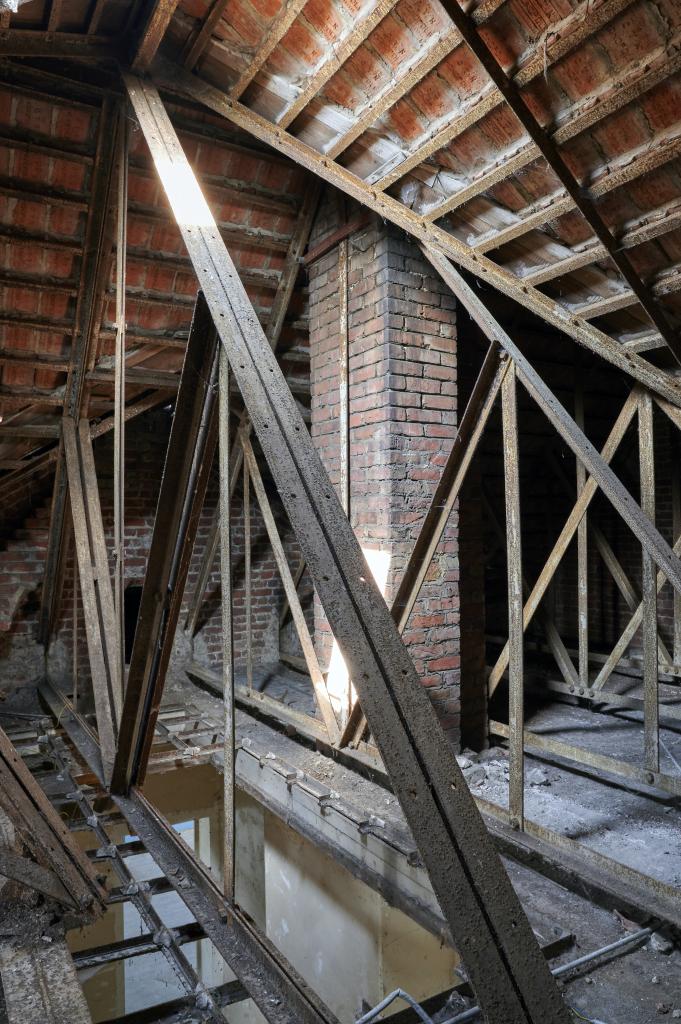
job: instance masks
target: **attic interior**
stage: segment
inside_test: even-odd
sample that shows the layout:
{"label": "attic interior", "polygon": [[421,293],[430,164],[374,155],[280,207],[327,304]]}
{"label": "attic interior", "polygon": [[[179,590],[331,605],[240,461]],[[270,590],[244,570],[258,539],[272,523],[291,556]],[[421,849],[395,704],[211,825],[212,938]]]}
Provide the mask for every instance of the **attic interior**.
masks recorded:
{"label": "attic interior", "polygon": [[10,1024],[372,1024],[463,1024],[645,1024],[681,1017],[681,162],[681,5],[664,0],[0,0],[0,1021]]}

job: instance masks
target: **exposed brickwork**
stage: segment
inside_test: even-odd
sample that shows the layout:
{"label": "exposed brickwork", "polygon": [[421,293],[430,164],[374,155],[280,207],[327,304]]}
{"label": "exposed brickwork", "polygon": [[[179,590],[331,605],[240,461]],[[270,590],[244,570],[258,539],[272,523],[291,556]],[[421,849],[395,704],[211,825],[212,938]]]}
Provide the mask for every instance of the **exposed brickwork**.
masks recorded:
{"label": "exposed brickwork", "polygon": [[[456,425],[457,400],[455,303],[449,291],[425,263],[414,244],[376,221],[350,238],[349,249],[350,440],[351,521],[362,547],[389,552],[390,562],[386,598],[392,598],[450,448]],[[460,718],[459,572],[456,515],[453,516],[404,635],[422,682],[427,687],[444,728],[453,741],[458,741]],[[335,485],[340,472],[337,250],[312,264],[310,275],[312,410],[312,435]],[[320,607],[316,617],[316,637],[321,659],[328,663],[332,638]],[[335,201],[326,201],[315,228],[315,240],[337,227]]]}
{"label": "exposed brickwork", "polygon": [[[170,424],[168,413],[159,411],[140,418],[128,426],[126,440],[125,584],[143,583]],[[252,495],[252,591],[253,605],[252,628],[254,665],[278,660],[279,642],[278,620],[282,601],[282,588],[257,504]],[[217,557],[210,580],[194,643],[194,654],[202,663],[218,666],[222,660],[222,646],[219,561]],[[242,497],[239,489],[235,495],[233,510],[234,620],[235,663],[242,668],[246,659],[244,564]],[[61,617],[52,646],[51,663],[56,674],[70,673],[73,662],[73,595],[74,575],[73,546],[67,558]],[[113,439],[108,435],[96,444],[95,451],[103,518],[111,559],[113,534]],[[179,634],[186,614],[187,599],[194,591],[217,499],[217,480],[214,472],[200,521],[186,589]],[[81,680],[90,679],[81,600],[79,595],[77,603],[78,639],[78,669]],[[184,658],[190,653],[185,639],[178,634],[177,653]],[[297,552],[291,546],[289,556],[291,564],[297,564]]]}

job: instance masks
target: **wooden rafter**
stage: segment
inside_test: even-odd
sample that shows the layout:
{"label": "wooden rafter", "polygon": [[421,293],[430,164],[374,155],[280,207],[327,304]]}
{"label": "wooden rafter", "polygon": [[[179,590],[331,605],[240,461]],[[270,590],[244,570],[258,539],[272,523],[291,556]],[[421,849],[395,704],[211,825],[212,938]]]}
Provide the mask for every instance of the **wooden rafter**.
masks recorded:
{"label": "wooden rafter", "polygon": [[285,0],[281,7],[279,12],[274,21],[270,26],[263,42],[249,61],[247,66],[231,89],[229,94],[235,99],[239,99],[254,79],[278,44],[289,29],[304,7],[307,0]]}
{"label": "wooden rafter", "polygon": [[521,282],[512,274],[485,257],[473,253],[470,247],[436,225],[431,224],[391,196],[378,193],[354,174],[230,98],[224,93],[167,62],[159,62],[153,70],[155,79],[161,86],[197,100],[262,141],[270,145],[416,238],[439,250],[459,265],[534,312],[547,322],[676,405],[681,405],[681,387],[670,375],[623,348],[620,344],[579,317],[572,315],[560,304]]}
{"label": "wooden rafter", "polygon": [[214,0],[210,10],[196,32],[187,41],[181,55],[181,61],[188,70],[192,70],[209,44],[215,27],[219,22],[225,10],[228,0]]}
{"label": "wooden rafter", "polygon": [[432,45],[411,65],[403,69],[397,82],[390,81],[378,94],[371,97],[368,101],[356,114],[353,124],[336,139],[324,152],[334,160],[372,125],[450,54],[461,38],[457,30],[449,30],[435,39]]}
{"label": "wooden rafter", "polygon": [[[116,103],[106,99],[101,107],[97,146],[97,158],[94,166],[81,272],[80,290],[68,377],[63,401],[65,414],[73,419],[79,419],[81,414],[86,373],[97,331],[98,307],[102,301],[108,269],[105,246],[110,194],[115,165],[115,152],[118,118]],[[63,453],[59,453],[56,471],[46,557],[45,580],[41,604],[39,632],[43,644],[47,645],[61,590],[61,553],[64,530],[67,484]]]}
{"label": "wooden rafter", "polygon": [[371,33],[390,12],[398,0],[376,0],[375,4],[365,16],[356,22],[347,35],[336,43],[331,52],[307,81],[298,97],[286,107],[277,120],[277,124],[283,128],[287,128],[305,108],[329,80],[364,42]]}
{"label": "wooden rafter", "polygon": [[[519,88],[528,84],[545,73],[546,69],[580,45],[593,33],[631,4],[634,0],[613,0],[601,4],[596,13],[592,10],[590,0],[584,0],[571,14],[562,34],[557,34],[553,41],[543,47],[516,70],[511,81]],[[397,164],[383,173],[379,170],[367,179],[378,188],[385,189],[444,147],[503,104],[505,95],[497,88],[492,87],[487,91],[473,97],[456,119],[446,118],[443,125],[432,130],[427,137],[401,160],[396,156]],[[452,19],[458,30],[457,19]],[[573,30],[569,31],[569,25],[574,26]]]}
{"label": "wooden rafter", "polygon": [[131,64],[132,69],[138,72],[146,71],[156,54],[180,0],[152,0],[147,20],[141,36],[137,42]]}
{"label": "wooden rafter", "polygon": [[[634,61],[628,73],[618,77],[618,81],[604,94],[602,89],[586,96],[562,113],[557,123],[545,129],[554,143],[559,146],[583,133],[644,94],[681,69],[681,34],[677,34],[661,51],[661,56],[653,61],[652,69],[647,60],[642,70],[641,61]],[[427,212],[428,219],[435,220],[485,191],[504,178],[527,166],[541,154],[537,146],[531,143],[518,153],[503,159],[474,179],[464,188],[456,192]]]}
{"label": "wooden rafter", "polygon": [[[442,4],[464,39],[526,132],[564,188],[569,198],[587,222],[612,261],[667,344],[677,361],[681,364],[681,342],[669,323],[664,311],[635,271],[626,252],[620,249],[594,202],[598,191],[595,187],[592,193],[586,191],[573,175],[554,140],[540,125],[522,97],[520,90],[521,80],[509,78],[489,49],[474,23],[464,11],[457,0],[441,0]],[[613,187],[609,181],[608,190]]]}

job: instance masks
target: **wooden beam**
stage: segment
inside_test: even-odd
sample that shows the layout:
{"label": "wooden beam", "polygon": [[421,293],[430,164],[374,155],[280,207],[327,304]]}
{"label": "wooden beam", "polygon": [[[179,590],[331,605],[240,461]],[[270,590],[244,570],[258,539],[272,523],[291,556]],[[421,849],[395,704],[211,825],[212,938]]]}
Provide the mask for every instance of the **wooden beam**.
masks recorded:
{"label": "wooden beam", "polygon": [[141,783],[144,778],[184,589],[216,441],[215,393],[218,376],[217,341],[213,324],[203,296],[199,293],[183,367],[162,478],[128,677],[112,781],[113,792],[126,792],[133,783]]}
{"label": "wooden beam", "polygon": [[48,897],[64,905],[73,909],[73,902],[68,892],[54,871],[40,865],[34,861],[20,855],[3,846],[0,862],[0,876],[11,879]]}
{"label": "wooden beam", "polygon": [[[45,885],[54,891],[45,893],[69,905],[71,909],[98,915],[102,912],[105,895],[86,856],[76,845],[70,833],[2,729],[0,729],[0,804],[10,818],[34,858],[43,866],[42,870],[33,865],[33,882],[26,876],[21,880],[38,888]],[[10,851],[3,851],[0,867],[0,873],[5,873],[4,868],[15,871],[21,867]]]}
{"label": "wooden beam", "polygon": [[[657,594],[655,562],[645,547],[642,552],[642,599],[643,609],[642,632],[643,659],[644,725],[644,761],[646,769],[653,772],[659,772],[659,705],[658,680],[657,607]],[[638,417],[640,487],[641,508],[653,523],[656,515],[653,403],[650,394],[644,393],[639,398]]]}
{"label": "wooden beam", "polygon": [[427,868],[437,898],[489,1024],[568,1024],[569,1014],[541,955],[535,937],[496,853],[458,765],[359,546],[236,271],[156,90],[145,81],[126,75],[128,93],[201,284],[262,449],[307,563],[311,576],[358,693],[406,817]]}
{"label": "wooden beam", "polygon": [[211,8],[196,32],[189,37],[181,55],[181,61],[187,70],[192,70],[211,41],[213,31],[219,22],[227,6],[228,0],[213,0]]}
{"label": "wooden beam", "polygon": [[121,39],[108,36],[87,35],[70,33],[54,33],[37,30],[13,29],[0,35],[0,57],[42,57],[54,60],[81,60],[97,62],[106,61],[114,63],[121,54]]}
{"label": "wooden beam", "polygon": [[[572,173],[565,162],[557,144],[540,125],[520,94],[519,84],[508,76],[479,33],[474,23],[457,0],[440,0],[467,44],[504,97],[509,107],[564,188],[570,201],[580,212],[638,300],[659,333],[664,338],[676,360],[681,364],[681,341],[669,323],[666,313],[640,279],[626,252],[619,247],[589,193]],[[534,58],[539,59],[541,68],[541,53]]]}
{"label": "wooden beam", "polygon": [[[578,689],[579,680],[569,653],[562,640],[556,627],[553,617],[548,609],[540,605],[537,612],[542,628],[546,636],[547,645],[555,660],[567,685]],[[499,520],[494,507],[483,486],[482,492],[485,511],[497,536],[498,548],[502,550],[507,547],[507,535]],[[531,590],[523,574],[521,578],[524,600],[530,596]]]}
{"label": "wooden beam", "polygon": [[[97,154],[93,169],[90,200],[81,270],[80,292],[67,381],[63,401],[65,414],[75,421],[81,417],[86,372],[97,333],[98,305],[104,292],[106,263],[104,250],[112,180],[115,169],[115,152],[118,121],[118,113],[115,102],[105,98],[100,112],[97,139]],[[67,491],[67,482],[62,445],[58,454],[53,494],[45,566],[45,579],[41,601],[39,624],[39,638],[47,648],[59,605],[62,583],[61,551],[64,532]]]}
{"label": "wooden beam", "polygon": [[524,822],[524,749],[523,740],[524,718],[524,651],[521,518],[519,472],[519,455],[515,364],[504,377],[501,387],[502,425],[506,520],[507,576],[509,639],[509,810],[511,826],[522,830]]}
{"label": "wooden beam", "polygon": [[681,562],[668,543],[636,502],[610,467],[586,437],[517,346],[496,320],[479,296],[466,283],[450,262],[443,256],[423,246],[422,251],[462,303],[489,340],[498,342],[513,360],[519,380],[562,438],[584,465],[624,521],[669,580],[675,589],[681,591]]}
{"label": "wooden beam", "polygon": [[372,125],[376,123],[379,119],[447,57],[461,40],[460,34],[453,28],[434,39],[431,46],[411,64],[401,69],[397,82],[391,76],[385,88],[370,97],[365,105],[355,112],[355,118],[352,125],[346,130],[323,152],[334,160],[342,153]]}
{"label": "wooden beam", "polygon": [[[585,512],[578,526],[577,535],[577,615],[579,683],[582,688],[587,688],[589,684],[589,597],[588,574],[588,512]],[[575,421],[581,430],[585,430],[584,392],[583,385],[580,378],[575,391]],[[580,496],[586,484],[586,471],[581,460],[576,458],[576,479],[577,497]]]}
{"label": "wooden beam", "polygon": [[257,75],[281,40],[298,16],[308,0],[288,0],[281,5],[279,12],[270,26],[263,41],[230,91],[232,98],[236,100],[240,98]]}
{"label": "wooden beam", "polygon": [[125,386],[126,364],[126,282],[129,143],[126,106],[122,106],[120,112],[117,161],[118,167],[117,198],[116,265],[116,336],[114,354],[114,456],[113,460],[114,480],[114,601],[121,680],[125,673],[125,622],[124,599],[125,557]]}
{"label": "wooden beam", "polygon": [[374,30],[396,5],[397,0],[375,0],[374,5],[365,10],[364,16],[355,19],[354,26],[343,38],[337,40],[318,68],[308,79],[297,98],[286,106],[285,110],[277,118],[277,125],[286,129],[301,113],[329,80],[367,39]]}
{"label": "wooden beam", "polygon": [[[300,270],[301,259],[307,245],[321,194],[321,183],[316,179],[312,179],[309,184],[295,231],[291,239],[284,267],[274,299],[265,333],[272,349],[276,351]],[[219,520],[215,514],[198,574],[196,587],[189,603],[185,628],[191,637],[195,634],[201,608],[219,543]],[[242,454],[241,445],[234,447],[234,460],[230,474],[230,486],[234,491],[240,469]],[[251,432],[247,414],[245,410],[240,418],[237,430]]]}
{"label": "wooden beam", "polygon": [[229,365],[226,353],[222,349],[219,354],[219,447],[218,451],[219,469],[220,556],[221,576],[223,725],[224,733],[223,768],[223,891],[228,899],[233,901],[235,894],[235,807],[236,781],[235,777],[236,741],[234,692],[234,664],[231,543],[231,508],[230,453],[229,447],[230,431]]}
{"label": "wooden beam", "polygon": [[81,420],[78,426],[78,444],[89,535],[92,555],[92,562],[97,589],[103,648],[107,663],[111,696],[113,705],[115,728],[120,720],[123,692],[124,656],[123,646],[124,638],[116,628],[115,604],[109,569],[108,554],[100,502],[93,447],[88,420]]}
{"label": "wooden beam", "polygon": [[157,61],[153,69],[154,79],[162,87],[196,100],[293,160],[416,238],[435,248],[475,275],[538,315],[548,323],[681,408],[681,385],[663,370],[658,369],[635,353],[625,352],[620,344],[587,322],[568,313],[565,308],[533,288],[523,284],[515,276],[484,256],[476,255],[467,245],[436,225],[431,224],[391,196],[379,193],[355,175],[230,98],[226,94],[191,75],[169,62]]}
{"label": "wooden beam", "polygon": [[48,21],[47,28],[47,33],[56,33],[58,30],[58,26],[61,16],[62,4],[62,0],[50,0]]}
{"label": "wooden beam", "polygon": [[[649,57],[643,66],[637,59],[622,73],[618,73],[617,81],[604,93],[602,88],[582,98],[561,114],[558,122],[545,129],[556,145],[563,145],[635,100],[681,69],[681,34],[676,34],[655,56],[652,67]],[[519,152],[502,160],[470,181],[468,185],[454,193],[427,211],[428,220],[435,220],[481,194],[495,183],[527,166],[542,154],[534,143],[530,143]]]}
{"label": "wooden beam", "polygon": [[94,524],[89,515],[88,484],[84,477],[81,443],[83,436],[72,419],[65,417],[63,423],[63,440],[66,470],[71,506],[88,650],[92,679],[99,741],[101,749],[103,770],[106,778],[110,778],[115,752],[119,718],[116,706],[120,698],[117,694],[113,673],[118,665],[110,662],[106,631],[110,616],[105,617],[102,608],[102,596],[106,605],[111,583],[108,573],[108,562],[102,576],[101,544],[95,550],[90,531]]}
{"label": "wooden beam", "polygon": [[[603,690],[610,676],[617,666],[642,624],[644,616],[644,605],[642,601],[628,622],[603,666],[591,686],[591,695]],[[667,581],[664,572],[658,571],[656,577],[656,593],[659,594],[662,588]],[[681,535],[678,535],[674,544],[673,550],[677,557],[681,556]]]}
{"label": "wooden beam", "polygon": [[[589,36],[631,4],[634,0],[605,0],[595,12],[591,7],[588,0],[584,1],[569,14],[572,30],[556,33],[554,40],[541,47],[540,55],[535,50],[530,58],[515,71],[512,81],[517,88],[524,86],[544,74],[547,69],[578,46]],[[495,87],[486,92],[476,94],[453,121],[449,116],[443,126],[433,132],[401,161],[397,156],[395,165],[381,174],[380,170],[367,179],[379,189],[384,190],[457,138],[503,104],[505,98],[494,82]],[[465,39],[458,23],[447,6],[443,4],[461,37]]]}
{"label": "wooden beam", "polygon": [[[599,553],[609,571],[625,602],[630,612],[635,612],[641,602],[641,597],[625,571],[607,539],[596,523],[590,517],[588,521],[588,530]],[[560,460],[556,457],[554,452],[548,451],[548,457],[557,476],[564,488],[566,494],[572,499],[572,493],[569,486]],[[674,660],[658,633],[658,647],[660,659],[668,666],[674,665]],[[678,536],[681,531],[681,523],[678,530],[672,530],[672,536]]]}
{"label": "wooden beam", "polygon": [[302,607],[299,600],[283,546],[250,441],[241,434],[241,440],[244,450],[245,465],[252,480],[254,489],[292,616],[312,683],[316,700],[326,727],[330,742],[336,743],[339,736],[338,723],[329,696]]}
{"label": "wooden beam", "polygon": [[8,423],[0,423],[0,443],[4,440],[17,438],[24,439],[48,439],[59,438],[61,431],[61,427],[59,422],[41,424],[25,423],[20,424]]}
{"label": "wooden beam", "polygon": [[131,69],[138,73],[144,72],[148,69],[156,54],[180,0],[151,0],[150,9],[144,29],[136,45],[134,54],[131,61]]}

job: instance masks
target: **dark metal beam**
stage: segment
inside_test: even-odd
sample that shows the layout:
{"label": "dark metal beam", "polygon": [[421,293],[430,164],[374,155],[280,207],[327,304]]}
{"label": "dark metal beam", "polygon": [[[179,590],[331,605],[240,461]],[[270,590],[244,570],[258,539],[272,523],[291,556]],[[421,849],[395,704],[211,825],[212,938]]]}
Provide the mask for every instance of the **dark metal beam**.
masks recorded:
{"label": "dark metal beam", "polygon": [[130,785],[144,777],[197,527],[216,442],[215,398],[217,378],[217,340],[212,320],[203,296],[199,293],[187,347],[166,456],[128,677],[112,782],[114,792],[127,792]]}
{"label": "dark metal beam", "polygon": [[526,917],[496,853],[461,772],[351,528],[239,278],[156,89],[136,77],[125,76],[129,96],[185,242],[254,427],[321,600],[427,869],[435,892],[489,1024],[567,1024],[569,1014],[542,957]]}

